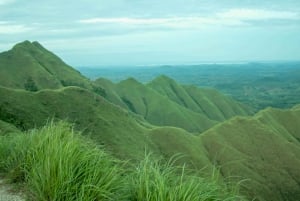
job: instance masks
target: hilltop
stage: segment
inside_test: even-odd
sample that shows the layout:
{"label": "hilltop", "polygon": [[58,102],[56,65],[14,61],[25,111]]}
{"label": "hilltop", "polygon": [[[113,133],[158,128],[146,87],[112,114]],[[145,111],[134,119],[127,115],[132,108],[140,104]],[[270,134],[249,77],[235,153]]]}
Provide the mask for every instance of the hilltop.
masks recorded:
{"label": "hilltop", "polygon": [[34,91],[47,88],[52,89],[60,88],[66,86],[73,86],[90,87],[90,81],[73,68],[65,63],[58,57],[54,54],[46,49],[40,44],[36,42],[25,41],[17,44],[10,50],[2,53],[0,53],[0,65],[1,85],[6,87],[31,90]]}

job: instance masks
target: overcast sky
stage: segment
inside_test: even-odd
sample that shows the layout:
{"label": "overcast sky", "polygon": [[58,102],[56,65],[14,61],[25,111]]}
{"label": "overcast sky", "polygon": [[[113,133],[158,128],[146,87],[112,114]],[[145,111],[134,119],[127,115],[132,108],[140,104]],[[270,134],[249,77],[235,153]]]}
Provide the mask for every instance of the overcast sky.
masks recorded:
{"label": "overcast sky", "polygon": [[16,43],[24,40],[39,41],[43,46],[57,54],[68,63],[74,66],[109,65],[130,65],[173,64],[206,62],[288,60],[300,60],[300,0],[71,0],[0,0],[0,51],[8,50]]}

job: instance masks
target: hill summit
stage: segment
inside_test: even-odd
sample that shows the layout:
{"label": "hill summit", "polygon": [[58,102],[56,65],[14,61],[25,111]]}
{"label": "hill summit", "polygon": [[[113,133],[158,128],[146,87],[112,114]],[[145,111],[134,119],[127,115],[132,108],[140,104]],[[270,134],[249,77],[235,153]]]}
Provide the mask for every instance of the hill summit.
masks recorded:
{"label": "hill summit", "polygon": [[26,40],[26,41],[16,44],[11,50],[1,53],[0,54],[0,72],[1,78],[0,85],[7,87],[21,89],[25,89],[31,91],[35,91],[46,88],[52,89],[56,89],[61,87],[73,85],[88,88],[89,84],[88,79],[83,76],[77,71],[65,63],[57,56],[43,47],[42,45],[37,42],[31,42]]}

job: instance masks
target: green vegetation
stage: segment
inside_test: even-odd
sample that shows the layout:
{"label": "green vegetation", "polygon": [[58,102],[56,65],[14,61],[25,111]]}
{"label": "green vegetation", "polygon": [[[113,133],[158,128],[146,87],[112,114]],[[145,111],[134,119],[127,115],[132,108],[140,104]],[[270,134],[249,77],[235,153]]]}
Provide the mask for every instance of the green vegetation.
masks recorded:
{"label": "green vegetation", "polygon": [[26,81],[24,85],[25,90],[26,90],[34,92],[39,90],[38,89],[35,83],[32,78],[33,77],[29,77]]}
{"label": "green vegetation", "polygon": [[236,195],[237,192],[228,192],[226,186],[221,186],[216,177],[210,180],[206,180],[198,176],[188,176],[184,167],[180,168],[176,168],[170,164],[165,165],[156,160],[152,161],[148,155],[137,165],[126,171],[124,164],[110,156],[101,148],[89,140],[73,132],[69,125],[62,122],[55,124],[51,123],[41,129],[15,135],[7,135],[1,137],[0,146],[0,160],[1,158],[0,170],[8,173],[10,179],[14,182],[24,182],[27,188],[27,194],[31,200],[46,200],[57,201],[80,200],[84,201],[93,200],[112,200],[155,201],[169,200],[180,201],[193,201],[232,200],[243,199]]}
{"label": "green vegetation", "polygon": [[164,201],[196,201],[229,200],[227,201],[245,200],[244,198],[237,195],[238,191],[237,186],[230,191],[225,185],[221,185],[217,173],[212,175],[210,179],[205,179],[197,175],[196,171],[192,173],[187,173],[185,166],[179,167],[172,163],[172,158],[166,163],[164,163],[147,155],[144,160],[141,161],[131,176],[131,179],[129,185],[131,191],[130,195],[133,196],[129,200]]}
{"label": "green vegetation", "polygon": [[[253,116],[246,116],[252,113],[251,109],[212,89],[181,85],[167,77],[161,76],[146,85],[131,78],[116,84],[104,79],[99,79],[94,82],[88,80],[69,67],[64,68],[60,59],[40,46],[36,43],[25,42],[15,46],[11,51],[0,54],[0,70],[5,76],[0,81],[0,169],[7,172],[12,181],[24,182],[31,197],[40,200],[65,200],[67,195],[74,200],[97,200],[89,197],[98,196],[98,200],[152,200],[197,200],[196,191],[211,200],[240,200],[231,185],[243,181],[239,192],[250,200],[295,201],[300,200],[300,175],[298,170],[300,165],[300,105],[284,110],[268,108],[259,112]],[[73,130],[64,123],[49,124],[44,127],[51,118],[55,122],[65,121],[74,125]],[[41,85],[39,77],[47,78],[48,85]],[[53,77],[44,77],[45,66]],[[174,160],[168,160],[179,153],[181,157]],[[145,150],[153,154],[145,157]],[[26,79],[29,87],[24,90]],[[10,63],[15,72],[8,68]],[[212,174],[218,176],[210,179]],[[99,189],[102,184],[104,188]]]}
{"label": "green vegetation", "polygon": [[40,89],[50,88],[53,89],[65,86],[79,86],[92,89],[89,81],[77,71],[65,63],[58,57],[46,49],[37,42],[25,41],[16,45],[10,50],[6,52],[0,53],[0,68],[1,80],[0,82],[2,86],[33,91]]}
{"label": "green vegetation", "polygon": [[165,75],[174,79],[181,84],[194,85],[202,88],[205,87],[214,88],[223,93],[229,95],[240,102],[250,106],[258,111],[267,107],[284,108],[289,108],[299,103],[300,97],[300,84],[299,80],[300,74],[300,61],[288,62],[256,62],[246,63],[208,64],[186,65],[182,65],[143,67],[128,67],[124,66],[120,68],[80,68],[80,71],[89,78],[94,79],[101,77],[117,82],[128,78],[133,77],[143,83],[151,82],[151,80],[155,79],[160,75]]}
{"label": "green vegetation", "polygon": [[236,115],[247,115],[252,114],[251,109],[235,101],[229,97],[223,95],[212,89],[202,89],[190,86],[181,86],[173,80],[165,76],[161,76],[146,85],[139,82],[132,78],[119,82],[121,83],[116,84],[104,79],[98,79],[93,83],[104,89],[107,93],[106,99],[120,106],[144,117],[149,122],[155,125],[162,126],[172,126],[179,127],[191,132],[202,132],[206,130],[219,122],[230,118]]}

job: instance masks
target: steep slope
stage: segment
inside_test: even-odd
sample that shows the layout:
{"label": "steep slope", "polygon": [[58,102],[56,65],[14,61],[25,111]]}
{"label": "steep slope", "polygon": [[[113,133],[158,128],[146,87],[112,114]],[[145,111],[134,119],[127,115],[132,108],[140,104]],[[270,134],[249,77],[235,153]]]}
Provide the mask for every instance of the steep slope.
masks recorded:
{"label": "steep slope", "polygon": [[159,76],[148,84],[148,86],[179,104],[193,111],[204,114],[209,118],[215,120],[219,121],[223,121],[237,115],[247,115],[251,114],[251,109],[242,104],[235,101],[231,98],[222,94],[217,91],[213,89],[204,88],[202,89],[195,86],[182,86],[170,78],[165,76]]}
{"label": "steep slope", "polygon": [[212,89],[202,89],[192,86],[181,86],[173,80],[165,76],[161,76],[146,85],[145,85],[132,78],[120,82],[115,84],[108,80],[102,78],[98,79],[93,84],[100,87],[106,91],[105,98],[117,105],[130,110],[135,113],[143,116],[146,120],[155,125],[162,126],[173,126],[183,128],[190,132],[201,132],[211,127],[217,123],[225,120],[237,115],[248,115],[252,113],[252,110],[228,97],[223,95]]}
{"label": "steep slope", "polygon": [[83,130],[85,135],[89,135],[99,143],[107,145],[116,155],[130,157],[139,154],[143,154],[145,147],[152,146],[145,134],[149,125],[145,122],[128,113],[127,111],[107,102],[104,98],[79,87],[68,87],[56,90],[42,90],[38,92],[30,92],[22,90],[16,90],[0,87],[0,120],[10,123],[16,126],[20,129],[25,130],[36,127],[40,127],[53,118],[58,119],[66,120],[74,124],[76,129]]}
{"label": "steep slope", "polygon": [[220,166],[221,172],[226,179],[233,175],[238,176],[236,180],[247,179],[243,185],[246,192],[250,193],[251,197],[257,197],[258,200],[270,200],[274,201],[287,200],[300,200],[300,174],[299,170],[300,164],[300,110],[282,110],[269,108],[250,118],[237,117],[223,123],[203,133],[200,137],[206,149],[211,161]]}
{"label": "steep slope", "polygon": [[6,52],[0,53],[0,85],[8,87],[24,89],[35,91],[39,89],[49,88],[53,89],[72,85],[77,86],[81,86],[85,88],[91,88],[89,81],[78,72],[71,67],[66,64],[58,57],[43,47],[37,42],[25,41],[16,45],[10,50]]}
{"label": "steep slope", "polygon": [[204,115],[199,113],[194,112],[172,101],[167,97],[161,95],[155,91],[132,78],[130,78],[112,86],[112,83],[108,84],[108,82],[103,79],[99,79],[95,82],[106,90],[110,92],[106,97],[107,99],[116,104],[126,108],[135,113],[141,115],[149,122],[155,125],[162,126],[173,126],[182,128],[187,130],[191,132],[201,132],[211,127],[218,122],[211,120]]}

